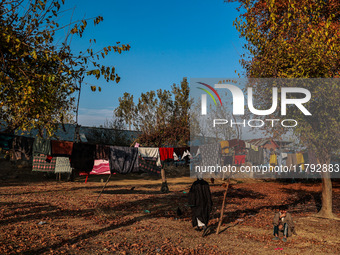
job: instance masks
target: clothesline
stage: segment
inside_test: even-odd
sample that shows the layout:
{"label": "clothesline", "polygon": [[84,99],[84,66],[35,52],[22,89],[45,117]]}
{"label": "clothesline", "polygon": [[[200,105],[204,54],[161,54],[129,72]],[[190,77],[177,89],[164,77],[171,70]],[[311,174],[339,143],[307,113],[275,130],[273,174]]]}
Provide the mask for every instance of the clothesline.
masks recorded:
{"label": "clothesline", "polygon": [[315,162],[315,156],[310,152],[304,152],[290,153],[290,151],[284,150],[280,151],[280,147],[272,139],[270,143],[258,145],[258,140],[253,143],[237,139],[222,141],[216,145],[205,144],[200,146],[182,147],[178,148],[166,147],[157,148],[155,147],[127,147],[85,143],[76,143],[65,141],[43,139],[38,137],[36,139],[20,136],[2,135],[0,138],[0,145],[5,148],[12,149],[14,159],[30,159],[33,155],[33,171],[42,171],[60,173],[67,172],[71,172],[73,168],[81,173],[94,174],[107,174],[116,172],[126,174],[132,172],[144,171],[158,174],[162,166],[162,162],[169,160],[179,161],[185,159],[188,164],[189,160],[209,165],[211,161],[236,165],[240,165],[249,162],[255,165],[264,164],[276,165],[285,164],[297,165],[305,163],[309,160]]}
{"label": "clothesline", "polygon": [[186,156],[190,154],[187,147],[176,148],[132,147],[112,146],[100,144],[80,143],[75,143],[67,141],[52,140],[39,138],[31,138],[19,136],[9,136],[3,135],[2,138],[7,138],[5,146],[7,150],[12,150],[15,159],[22,159],[21,155],[24,154],[24,158],[27,160],[33,159],[32,171],[39,171],[61,173],[70,173],[74,169],[81,173],[102,174],[108,174],[112,172],[116,172],[126,174],[132,172],[136,172],[140,170],[152,173],[160,174],[161,162],[169,159],[178,161]]}

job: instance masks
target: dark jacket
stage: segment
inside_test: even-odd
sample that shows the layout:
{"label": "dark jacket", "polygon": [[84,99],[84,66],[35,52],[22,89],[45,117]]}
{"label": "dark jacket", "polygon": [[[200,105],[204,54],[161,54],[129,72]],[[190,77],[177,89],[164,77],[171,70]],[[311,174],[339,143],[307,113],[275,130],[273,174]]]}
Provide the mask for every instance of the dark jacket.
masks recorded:
{"label": "dark jacket", "polygon": [[197,226],[197,218],[206,225],[208,225],[209,217],[212,210],[212,204],[213,206],[209,185],[206,181],[202,180],[196,180],[192,185],[189,192],[189,204],[192,208],[192,223],[193,227]]}

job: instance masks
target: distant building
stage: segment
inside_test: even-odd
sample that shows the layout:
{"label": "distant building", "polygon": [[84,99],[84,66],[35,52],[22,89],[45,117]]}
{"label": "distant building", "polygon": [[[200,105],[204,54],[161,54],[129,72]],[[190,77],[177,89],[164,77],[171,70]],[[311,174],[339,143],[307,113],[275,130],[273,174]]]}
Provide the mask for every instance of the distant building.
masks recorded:
{"label": "distant building", "polygon": [[[81,142],[98,143],[112,145],[122,145],[128,146],[134,142],[137,138],[141,132],[136,131],[120,130],[105,128],[78,126],[75,124],[65,124],[60,126],[60,128],[56,131],[54,135],[51,139],[54,140],[58,139],[64,141],[77,141],[78,138]],[[28,132],[17,130],[15,135],[35,138],[38,134],[38,130],[33,130]],[[4,130],[0,130],[1,134]]]}

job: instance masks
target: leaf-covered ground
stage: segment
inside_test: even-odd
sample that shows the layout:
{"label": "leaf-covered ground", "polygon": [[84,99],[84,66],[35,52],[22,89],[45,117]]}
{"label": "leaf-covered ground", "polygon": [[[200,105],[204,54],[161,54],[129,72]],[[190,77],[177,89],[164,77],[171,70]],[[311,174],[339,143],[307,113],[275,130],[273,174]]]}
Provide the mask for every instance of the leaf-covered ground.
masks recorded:
{"label": "leaf-covered ground", "polygon": [[[204,238],[191,227],[190,210],[187,204],[188,191],[193,180],[186,177],[168,178],[170,193],[160,194],[160,180],[139,176],[128,177],[113,176],[100,198],[96,208],[95,202],[104,184],[101,179],[107,180],[105,175],[100,177],[91,177],[87,185],[82,178],[73,183],[42,179],[8,179],[0,181],[0,254],[340,254],[339,221],[321,219],[312,217],[320,206],[321,183],[289,183],[254,180],[233,181],[228,192],[222,231],[219,235],[213,233]],[[296,223],[297,233],[285,243],[281,241],[272,241],[272,219],[274,211],[282,204],[288,205]],[[213,229],[217,227],[223,196],[222,181],[217,180],[211,187],[214,205],[210,223]],[[334,182],[334,212],[340,215],[340,182]],[[179,217],[176,212],[179,207],[183,214]]]}

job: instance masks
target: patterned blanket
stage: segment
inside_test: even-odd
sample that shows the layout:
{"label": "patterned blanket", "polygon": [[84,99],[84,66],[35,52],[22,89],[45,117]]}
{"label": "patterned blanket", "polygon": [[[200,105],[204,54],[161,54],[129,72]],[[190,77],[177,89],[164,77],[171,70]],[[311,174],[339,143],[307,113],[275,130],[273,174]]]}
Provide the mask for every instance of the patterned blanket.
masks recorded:
{"label": "patterned blanket", "polygon": [[161,170],[161,167],[157,166],[157,158],[144,158],[140,156],[139,157],[139,162],[138,160],[139,166],[139,170],[145,172],[157,174],[160,174]]}
{"label": "patterned blanket", "polygon": [[56,158],[54,157],[49,161],[51,162],[46,161],[47,159],[47,155],[43,154],[39,154],[34,156],[33,161],[32,171],[51,172],[55,172],[56,160]]}

